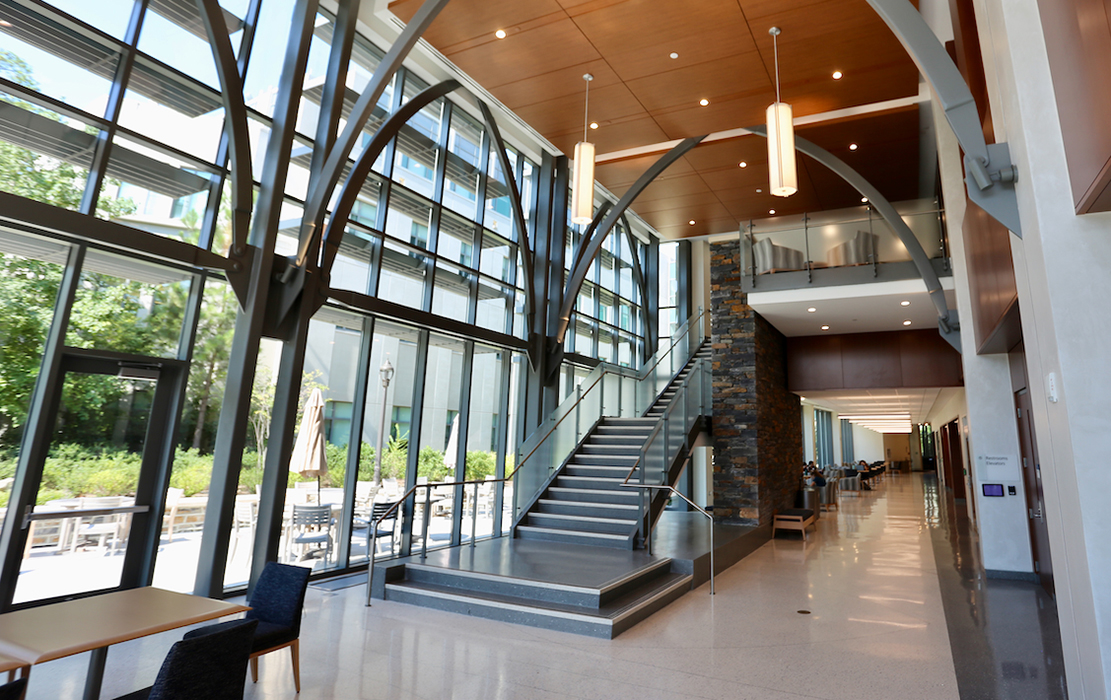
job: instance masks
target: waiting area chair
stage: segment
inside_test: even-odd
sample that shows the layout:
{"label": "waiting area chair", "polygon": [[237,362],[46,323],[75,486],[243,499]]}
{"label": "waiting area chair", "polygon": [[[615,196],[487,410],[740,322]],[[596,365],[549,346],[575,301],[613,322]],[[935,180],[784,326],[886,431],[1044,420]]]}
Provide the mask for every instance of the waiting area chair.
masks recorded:
{"label": "waiting area chair", "polygon": [[173,645],[164,661],[152,686],[123,696],[118,700],[242,700],[244,692],[243,679],[251,649],[251,642],[258,624],[256,620],[236,620],[191,631],[180,641]]}
{"label": "waiting area chair", "polygon": [[23,699],[27,683],[27,678],[21,678],[0,686],[0,700],[21,700]]}
{"label": "waiting area chair", "polygon": [[254,682],[258,681],[258,657],[286,647],[290,647],[295,688],[300,693],[299,664],[299,635],[305,596],[311,570],[304,567],[268,562],[259,578],[248,602],[252,609],[246,615],[246,619],[258,621],[258,627],[253,640],[250,656],[251,675]]}

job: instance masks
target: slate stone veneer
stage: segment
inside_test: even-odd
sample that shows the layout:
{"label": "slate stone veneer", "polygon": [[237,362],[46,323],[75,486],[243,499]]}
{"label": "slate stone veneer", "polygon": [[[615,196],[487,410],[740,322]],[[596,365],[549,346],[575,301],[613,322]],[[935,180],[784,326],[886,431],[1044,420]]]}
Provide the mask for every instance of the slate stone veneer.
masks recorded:
{"label": "slate stone veneer", "polygon": [[776,509],[793,507],[803,458],[800,399],[787,390],[785,337],[747,305],[747,296],[741,291],[738,246],[736,242],[711,244],[711,299],[713,366],[714,515],[718,520],[749,525],[768,525]]}

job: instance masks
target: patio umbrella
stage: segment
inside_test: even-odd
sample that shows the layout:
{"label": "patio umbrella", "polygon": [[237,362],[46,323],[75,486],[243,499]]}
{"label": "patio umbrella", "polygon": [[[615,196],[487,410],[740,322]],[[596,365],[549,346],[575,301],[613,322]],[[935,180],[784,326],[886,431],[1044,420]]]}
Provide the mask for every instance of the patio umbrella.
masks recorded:
{"label": "patio umbrella", "polygon": [[456,454],[457,456],[459,437],[459,416],[457,412],[453,420],[451,431],[445,454],[445,465],[452,474],[454,474],[457,462]]}
{"label": "patio umbrella", "polygon": [[324,400],[320,388],[315,388],[312,393],[305,407],[303,416],[291,458],[290,469],[304,477],[316,477],[318,484],[318,504],[320,500],[320,477],[327,472],[323,425],[324,417]]}

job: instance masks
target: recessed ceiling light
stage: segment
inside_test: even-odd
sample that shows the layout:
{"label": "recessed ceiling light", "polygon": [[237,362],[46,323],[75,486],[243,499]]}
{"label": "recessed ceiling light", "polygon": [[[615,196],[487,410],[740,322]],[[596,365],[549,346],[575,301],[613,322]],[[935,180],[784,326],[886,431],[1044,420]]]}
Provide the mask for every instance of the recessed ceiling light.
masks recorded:
{"label": "recessed ceiling light", "polygon": [[906,326],[912,325],[912,321],[908,319],[903,321],[903,325]]}
{"label": "recessed ceiling light", "polygon": [[830,329],[830,326],[826,325],[822,325],[820,330],[827,331]]}
{"label": "recessed ceiling light", "polygon": [[708,106],[709,102],[709,100],[705,98],[704,98],[699,101],[700,106]]}
{"label": "recessed ceiling light", "polygon": [[693,220],[689,220],[688,223],[690,225],[695,225],[696,221],[692,219]]}
{"label": "recessed ceiling light", "polygon": [[866,197],[862,197],[861,200],[862,203],[868,203],[869,201],[870,200]]}
{"label": "recessed ceiling light", "polygon": [[806,310],[810,313],[815,313],[817,309],[815,307],[811,307]]}
{"label": "recessed ceiling light", "polygon": [[900,302],[900,306],[906,307],[912,304],[909,300],[904,300]]}
{"label": "recessed ceiling light", "polygon": [[503,29],[498,29],[495,33],[496,38],[501,39],[502,39],[506,38],[507,34],[507,32]]}
{"label": "recessed ceiling light", "polygon": [[756,193],[761,193],[764,191],[760,188],[755,189]]}
{"label": "recessed ceiling light", "polygon": [[591,129],[597,129],[599,126],[600,125],[596,122],[591,122],[589,126],[590,126]]}
{"label": "recessed ceiling light", "polygon": [[4,20],[0,20],[0,26],[7,27],[12,27],[13,25],[8,21]]}
{"label": "recessed ceiling light", "polygon": [[744,161],[742,161],[739,163],[739,167],[744,168],[746,168],[748,164]]}
{"label": "recessed ceiling light", "polygon": [[843,76],[843,72],[839,70],[837,70],[833,72],[832,77],[834,80],[840,80]]}
{"label": "recessed ceiling light", "polygon": [[848,146],[851,151],[855,151],[858,149],[858,145],[856,143],[852,143]]}
{"label": "recessed ceiling light", "polygon": [[776,210],[774,209],[770,209],[769,212],[770,215],[774,215],[776,214]]}
{"label": "recessed ceiling light", "polygon": [[670,53],[670,58],[673,59],[677,59],[679,58],[679,54],[677,52],[674,52]]}

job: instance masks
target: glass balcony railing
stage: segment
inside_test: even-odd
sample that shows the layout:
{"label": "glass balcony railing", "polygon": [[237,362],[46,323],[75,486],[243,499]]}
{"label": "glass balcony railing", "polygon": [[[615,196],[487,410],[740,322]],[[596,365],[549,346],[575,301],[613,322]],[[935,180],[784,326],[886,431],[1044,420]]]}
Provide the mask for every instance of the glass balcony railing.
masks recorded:
{"label": "glass balcony railing", "polygon": [[[814,270],[878,265],[911,261],[910,252],[886,221],[867,204],[857,208],[780,218],[746,226],[742,235],[742,267],[749,284],[758,287],[760,277],[779,273],[805,271],[812,274]],[[943,212],[934,200],[911,200],[893,204],[930,259],[944,260],[949,257]]]}

